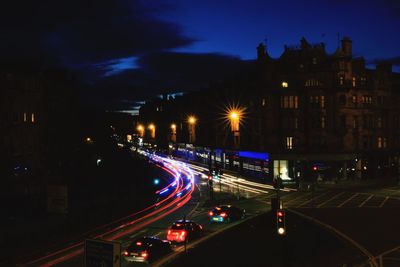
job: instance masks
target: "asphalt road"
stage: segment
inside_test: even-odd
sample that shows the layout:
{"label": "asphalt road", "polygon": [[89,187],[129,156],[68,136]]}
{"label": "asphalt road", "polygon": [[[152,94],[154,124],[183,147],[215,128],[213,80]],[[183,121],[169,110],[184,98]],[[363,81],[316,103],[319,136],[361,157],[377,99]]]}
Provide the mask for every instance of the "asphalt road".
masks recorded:
{"label": "asphalt road", "polygon": [[[216,201],[210,204],[207,184],[204,178],[196,178],[196,188],[189,202],[172,213],[166,215],[131,233],[122,235],[117,239],[122,245],[122,249],[126,248],[136,238],[155,235],[164,238],[168,227],[176,220],[185,217],[204,225],[206,237],[204,242],[189,245],[190,249],[188,253],[172,262],[169,266],[338,266],[343,267],[366,262],[367,258],[358,248],[320,225],[296,215],[288,213],[286,221],[288,233],[286,237],[282,238],[276,236],[271,216],[268,212],[270,205],[270,198],[275,196],[275,191],[270,186],[238,180],[232,176],[225,176],[224,183],[214,183]],[[389,215],[396,216],[395,212],[400,203],[396,194],[386,195],[381,191],[358,192],[329,189],[312,192],[296,192],[288,190],[280,193],[285,206],[318,219],[343,231],[350,239],[354,238],[375,256],[398,244],[399,237],[395,234],[387,238],[382,238],[396,230],[397,221],[393,220],[393,224],[378,219]],[[230,224],[213,224],[209,222],[207,212],[215,203],[233,204],[246,210],[246,221],[234,227]],[[83,266],[83,259],[82,255],[56,266]],[[166,259],[173,260],[182,251],[182,247],[176,247],[174,252]],[[122,266],[139,266],[143,264],[122,262]],[[367,225],[380,230],[373,232]],[[366,236],[365,232],[372,233]],[[159,266],[165,266],[164,262]]]}
{"label": "asphalt road", "polygon": [[275,232],[276,228],[272,221],[272,217],[270,213],[264,213],[224,232],[200,244],[194,249],[192,249],[167,265],[172,267],[185,266],[297,266],[327,266],[352,266],[356,262],[362,261],[364,257],[359,251],[334,235],[308,221],[290,213],[286,214],[287,234],[285,237],[277,236]]}

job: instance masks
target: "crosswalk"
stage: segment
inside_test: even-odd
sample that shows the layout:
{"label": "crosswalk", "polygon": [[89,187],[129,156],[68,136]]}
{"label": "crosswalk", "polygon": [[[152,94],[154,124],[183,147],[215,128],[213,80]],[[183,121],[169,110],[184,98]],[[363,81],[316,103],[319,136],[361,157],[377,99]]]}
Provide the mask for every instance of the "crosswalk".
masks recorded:
{"label": "crosswalk", "polygon": [[[390,208],[400,208],[400,199],[393,197],[362,192],[348,192],[332,190],[331,191],[311,192],[290,192],[281,194],[281,199],[285,207],[296,208]],[[258,200],[266,203],[270,203],[270,198],[276,196],[273,194],[257,197]]]}

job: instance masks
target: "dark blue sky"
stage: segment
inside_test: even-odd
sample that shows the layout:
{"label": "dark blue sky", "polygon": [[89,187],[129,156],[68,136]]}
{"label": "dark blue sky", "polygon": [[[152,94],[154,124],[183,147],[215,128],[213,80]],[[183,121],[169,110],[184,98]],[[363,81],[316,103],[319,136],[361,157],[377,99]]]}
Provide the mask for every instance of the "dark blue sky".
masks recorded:
{"label": "dark blue sky", "polygon": [[297,44],[303,35],[310,43],[325,42],[328,52],[333,52],[338,44],[337,32],[341,37],[348,36],[353,40],[353,51],[355,56],[364,56],[369,63],[379,60],[390,60],[398,72],[400,64],[400,0],[282,0],[278,1],[256,0],[239,1],[235,0],[154,0],[39,0],[35,1],[15,0],[4,2],[0,10],[0,30],[2,37],[0,44],[0,64],[16,63],[44,67],[54,66],[72,69],[81,73],[91,86],[87,86],[88,94],[98,96],[97,101],[107,104],[113,101],[118,105],[122,103],[125,108],[131,107],[135,101],[162,92],[204,88],[209,80],[225,78],[242,69],[244,64],[243,60],[256,59],[256,45],[266,40],[270,56],[278,58],[286,45]]}
{"label": "dark blue sky", "polygon": [[255,59],[255,46],[266,38],[270,53],[274,57],[278,57],[283,51],[284,44],[297,44],[302,36],[312,42],[326,42],[328,51],[333,52],[337,46],[337,32],[342,36],[349,36],[353,41],[353,50],[356,55],[364,55],[367,59],[388,58],[400,56],[400,1],[376,0],[323,0],[313,1],[285,0],[281,1],[253,0],[242,1],[234,0],[221,1],[203,0],[170,0],[174,7],[167,11],[161,17],[183,26],[183,33],[190,37],[199,40],[188,47],[176,49],[178,51],[201,53],[208,52],[216,52],[236,55],[244,59]]}

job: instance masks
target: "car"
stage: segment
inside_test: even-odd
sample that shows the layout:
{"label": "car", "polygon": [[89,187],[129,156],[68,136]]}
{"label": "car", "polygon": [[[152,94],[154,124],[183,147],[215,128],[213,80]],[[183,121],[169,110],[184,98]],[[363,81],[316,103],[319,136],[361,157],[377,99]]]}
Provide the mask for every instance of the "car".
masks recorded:
{"label": "car", "polygon": [[193,239],[200,237],[203,233],[203,226],[193,221],[189,220],[179,220],[175,222],[174,222],[172,226],[167,230],[167,240],[168,240],[174,243],[179,243],[188,242]]}
{"label": "car", "polygon": [[171,242],[167,241],[168,240],[163,240],[157,237],[149,236],[151,237],[143,237],[136,240],[132,242],[128,248],[122,253],[124,259],[129,262],[140,262],[149,263],[163,256],[172,252]]}
{"label": "car", "polygon": [[211,222],[230,222],[234,220],[238,220],[244,217],[245,214],[245,210],[231,205],[222,205],[216,207],[210,211],[209,212],[208,214],[210,218]]}

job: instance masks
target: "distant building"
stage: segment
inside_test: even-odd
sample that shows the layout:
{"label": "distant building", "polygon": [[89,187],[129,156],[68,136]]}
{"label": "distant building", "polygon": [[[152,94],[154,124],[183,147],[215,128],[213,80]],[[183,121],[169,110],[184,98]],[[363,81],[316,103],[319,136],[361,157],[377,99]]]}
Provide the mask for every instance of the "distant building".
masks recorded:
{"label": "distant building", "polygon": [[[384,62],[377,64],[376,69],[367,69],[363,57],[352,57],[352,41],[348,38],[342,38],[341,45],[333,54],[328,54],[323,43],[311,44],[302,38],[299,46],[286,46],[282,55],[277,60],[270,57],[264,44],[257,46],[257,59],[249,70],[236,79],[217,84],[205,91],[189,94],[170,101],[157,100],[144,105],[140,111],[140,119],[144,122],[153,121],[158,127],[159,139],[168,140],[168,123],[177,123],[177,143],[188,143],[186,120],[187,114],[195,114],[198,118],[195,146],[222,149],[221,163],[231,165],[230,152],[234,147],[233,136],[224,118],[224,110],[228,104],[238,104],[246,109],[240,125],[240,150],[267,152],[269,156],[267,171],[269,177],[284,176],[293,179],[305,180],[322,179],[352,178],[357,179],[368,177],[377,178],[398,176],[400,165],[400,74],[392,72],[391,63]],[[243,162],[239,162],[239,170],[243,169]]]}

